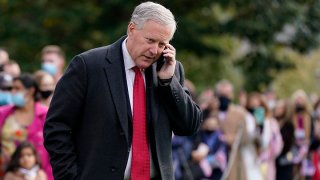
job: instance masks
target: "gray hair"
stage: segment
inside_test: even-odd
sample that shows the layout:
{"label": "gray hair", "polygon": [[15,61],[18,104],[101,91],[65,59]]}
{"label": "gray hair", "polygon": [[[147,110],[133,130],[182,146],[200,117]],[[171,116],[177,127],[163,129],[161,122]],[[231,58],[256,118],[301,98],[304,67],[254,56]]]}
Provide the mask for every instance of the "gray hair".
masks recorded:
{"label": "gray hair", "polygon": [[233,92],[233,86],[231,82],[225,79],[221,79],[223,80],[218,81],[215,87],[215,92],[218,96],[221,92],[221,88],[224,87],[229,86],[232,90]]}
{"label": "gray hair", "polygon": [[151,20],[152,20],[156,22],[167,26],[168,25],[172,27],[172,35],[173,35],[176,29],[176,22],[173,15],[171,11],[163,6],[157,3],[151,2],[144,2],[137,6],[134,10],[132,14],[131,21],[132,22],[137,25],[137,29],[141,29],[146,21]]}

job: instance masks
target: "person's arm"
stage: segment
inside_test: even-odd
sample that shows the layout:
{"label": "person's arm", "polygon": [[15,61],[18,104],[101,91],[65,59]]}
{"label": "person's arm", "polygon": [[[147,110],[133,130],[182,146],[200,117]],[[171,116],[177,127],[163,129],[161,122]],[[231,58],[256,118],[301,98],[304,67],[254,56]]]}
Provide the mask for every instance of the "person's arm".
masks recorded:
{"label": "person's arm", "polygon": [[281,131],[280,133],[280,128],[278,122],[277,123],[275,119],[272,119],[272,125],[273,125],[272,129],[273,133],[272,131],[274,137],[271,137],[275,139],[274,140],[273,146],[274,146],[272,154],[273,158],[275,158],[279,155],[280,155],[281,152],[283,148],[283,143],[284,145],[282,138]]}
{"label": "person's arm", "polygon": [[74,133],[77,121],[81,120],[81,114],[86,91],[86,66],[84,61],[81,56],[76,56],[72,61],[65,73],[65,74],[57,84],[47,116],[44,128],[44,144],[51,158],[51,163],[55,180],[72,180],[76,178],[77,174],[77,168],[76,161],[77,157],[75,152],[75,148],[73,140],[73,133]]}
{"label": "person's arm", "polygon": [[47,180],[47,177],[44,171],[43,170],[39,170],[37,180]]}
{"label": "person's arm", "polygon": [[11,180],[15,179],[15,177],[13,173],[11,172],[7,172],[4,177],[4,180]]}
{"label": "person's arm", "polygon": [[161,79],[159,77],[159,85],[158,87],[161,98],[160,98],[164,105],[171,119],[171,123],[174,134],[179,135],[191,135],[198,131],[199,128],[202,121],[202,115],[201,111],[199,107],[191,98],[189,91],[184,86],[184,72],[182,64],[179,62],[177,62],[174,74],[170,82],[165,84],[161,83]]}

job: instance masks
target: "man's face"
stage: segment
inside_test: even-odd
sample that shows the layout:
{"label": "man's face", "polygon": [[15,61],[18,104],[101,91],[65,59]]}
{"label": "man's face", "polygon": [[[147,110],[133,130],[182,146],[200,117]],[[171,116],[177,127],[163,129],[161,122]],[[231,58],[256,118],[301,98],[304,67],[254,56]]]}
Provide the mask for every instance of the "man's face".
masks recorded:
{"label": "man's face", "polygon": [[259,97],[255,96],[254,96],[250,98],[248,102],[248,106],[251,108],[255,108],[261,106],[261,103]]}
{"label": "man's face", "polygon": [[54,53],[46,53],[48,54],[44,54],[42,58],[42,63],[47,63],[52,64],[58,69],[62,69],[63,67],[63,59],[61,59],[61,58],[58,54]]}
{"label": "man's face", "polygon": [[4,66],[3,69],[5,73],[6,71],[6,73],[11,75],[13,77],[17,77],[21,74],[21,70],[18,64],[8,64]]}
{"label": "man's face", "polygon": [[55,81],[53,77],[51,75],[47,74],[43,76],[39,85],[39,89],[42,91],[53,90],[55,89]]}
{"label": "man's face", "polygon": [[231,100],[233,99],[233,90],[232,86],[226,85],[221,85],[218,90],[220,96],[222,96],[226,97]]}
{"label": "man's face", "polygon": [[127,48],[130,55],[133,60],[138,67],[144,69],[148,67],[158,60],[166,46],[169,42],[172,37],[172,28],[169,26],[165,26],[154,21],[148,20],[150,21],[146,21],[142,28],[138,29],[136,25],[131,22],[128,26],[128,33]]}

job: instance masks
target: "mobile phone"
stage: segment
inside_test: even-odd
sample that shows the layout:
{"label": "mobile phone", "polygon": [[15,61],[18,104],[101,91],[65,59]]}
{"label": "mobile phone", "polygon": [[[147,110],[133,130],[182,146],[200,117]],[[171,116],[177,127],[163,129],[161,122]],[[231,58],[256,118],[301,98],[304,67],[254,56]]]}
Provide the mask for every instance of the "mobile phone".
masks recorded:
{"label": "mobile phone", "polygon": [[[155,70],[159,71],[160,71],[160,70],[164,64],[165,62],[165,57],[163,56],[163,52],[157,61],[157,69]],[[167,49],[167,48],[168,47],[164,48]]]}

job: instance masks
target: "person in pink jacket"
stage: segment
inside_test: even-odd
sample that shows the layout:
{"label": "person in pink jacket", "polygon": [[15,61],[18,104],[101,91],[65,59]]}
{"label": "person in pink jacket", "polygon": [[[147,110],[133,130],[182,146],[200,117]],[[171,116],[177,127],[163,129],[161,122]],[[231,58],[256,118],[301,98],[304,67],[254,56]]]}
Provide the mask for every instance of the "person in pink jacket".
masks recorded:
{"label": "person in pink jacket", "polygon": [[[43,145],[44,138],[43,137],[43,128],[48,108],[36,102],[36,96],[38,89],[37,85],[34,80],[32,76],[28,74],[24,74],[20,76],[15,78],[14,78],[11,92],[13,105],[9,105],[0,107],[0,146],[1,150],[0,159],[1,157],[0,166],[0,171],[3,173],[6,169],[11,156],[21,142],[28,141],[34,145],[39,155],[41,161],[42,167],[46,173],[49,180],[53,180],[52,171],[49,156]],[[0,174],[0,179],[3,179],[3,174]]]}
{"label": "person in pink jacket", "polygon": [[256,122],[257,129],[256,138],[257,136],[256,145],[258,156],[258,162],[262,176],[264,180],[275,180],[276,175],[275,160],[277,156],[281,153],[283,147],[283,143],[278,122],[273,118],[271,113],[268,108],[266,103],[261,94],[257,93],[251,93],[248,97],[247,108],[249,112],[251,112],[254,117]]}

